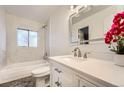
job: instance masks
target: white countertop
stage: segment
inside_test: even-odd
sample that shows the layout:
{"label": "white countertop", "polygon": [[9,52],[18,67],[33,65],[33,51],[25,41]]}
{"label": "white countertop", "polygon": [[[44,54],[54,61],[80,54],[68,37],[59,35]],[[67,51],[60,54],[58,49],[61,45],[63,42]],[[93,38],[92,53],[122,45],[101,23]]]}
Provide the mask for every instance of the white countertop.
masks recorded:
{"label": "white countertop", "polygon": [[124,67],[121,67],[114,64],[114,62],[104,61],[106,60],[101,60],[97,59],[89,58],[85,61],[78,60],[74,60],[72,61],[71,59],[71,61],[67,59],[62,59],[65,57],[69,57],[69,55],[67,56],[61,56],[49,57],[50,60],[56,61],[56,62],[64,65],[74,69],[78,71],[80,71],[87,74],[92,76],[101,80],[109,83],[116,86],[124,86]]}

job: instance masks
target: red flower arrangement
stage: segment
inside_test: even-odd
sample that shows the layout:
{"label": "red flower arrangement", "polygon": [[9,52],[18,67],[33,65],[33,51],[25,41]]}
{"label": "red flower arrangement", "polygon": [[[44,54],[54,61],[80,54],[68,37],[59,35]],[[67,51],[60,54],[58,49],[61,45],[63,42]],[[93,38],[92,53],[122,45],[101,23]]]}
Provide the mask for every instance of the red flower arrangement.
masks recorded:
{"label": "red flower arrangement", "polygon": [[110,30],[106,33],[105,38],[105,42],[108,46],[109,44],[109,48],[112,50],[110,51],[113,51],[119,54],[124,54],[124,12],[120,12],[122,13],[117,13],[114,18],[113,21],[113,23]]}

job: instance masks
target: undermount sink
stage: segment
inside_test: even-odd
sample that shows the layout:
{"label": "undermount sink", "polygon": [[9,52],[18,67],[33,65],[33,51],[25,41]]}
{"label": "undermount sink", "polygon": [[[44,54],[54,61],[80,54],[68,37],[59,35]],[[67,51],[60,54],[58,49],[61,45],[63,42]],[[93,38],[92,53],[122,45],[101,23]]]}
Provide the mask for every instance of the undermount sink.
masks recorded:
{"label": "undermount sink", "polygon": [[73,61],[71,62],[76,61],[86,61],[81,57],[75,57],[71,56],[67,56],[65,57],[61,57],[62,60],[69,61]]}
{"label": "undermount sink", "polygon": [[72,57],[62,57],[63,60],[74,60],[76,58]]}

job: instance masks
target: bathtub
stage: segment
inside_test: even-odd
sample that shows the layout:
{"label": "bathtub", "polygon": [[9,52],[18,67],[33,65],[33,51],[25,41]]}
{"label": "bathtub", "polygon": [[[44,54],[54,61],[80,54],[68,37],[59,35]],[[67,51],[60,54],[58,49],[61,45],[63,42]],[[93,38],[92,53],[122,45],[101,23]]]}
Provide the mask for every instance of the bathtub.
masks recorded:
{"label": "bathtub", "polygon": [[16,63],[11,65],[6,66],[0,70],[0,84],[12,81],[22,78],[27,77],[32,75],[31,72],[33,70],[37,68],[39,68],[50,64],[44,60],[36,60],[38,61],[24,62],[20,63]]}

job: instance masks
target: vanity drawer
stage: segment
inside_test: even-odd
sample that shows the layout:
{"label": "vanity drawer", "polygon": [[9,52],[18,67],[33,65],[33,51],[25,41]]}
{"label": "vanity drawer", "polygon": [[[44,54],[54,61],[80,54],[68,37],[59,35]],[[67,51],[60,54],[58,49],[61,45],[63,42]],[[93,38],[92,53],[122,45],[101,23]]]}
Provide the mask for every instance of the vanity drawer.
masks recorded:
{"label": "vanity drawer", "polygon": [[86,76],[82,74],[76,73],[76,75],[78,82],[77,80],[78,84],[79,87],[84,86],[82,85],[86,83],[86,86],[83,87],[106,87],[104,83],[105,82],[101,82],[97,79],[91,78],[93,77]]}
{"label": "vanity drawer", "polygon": [[97,86],[92,83],[83,78],[79,77],[78,78],[78,87],[95,87]]}

